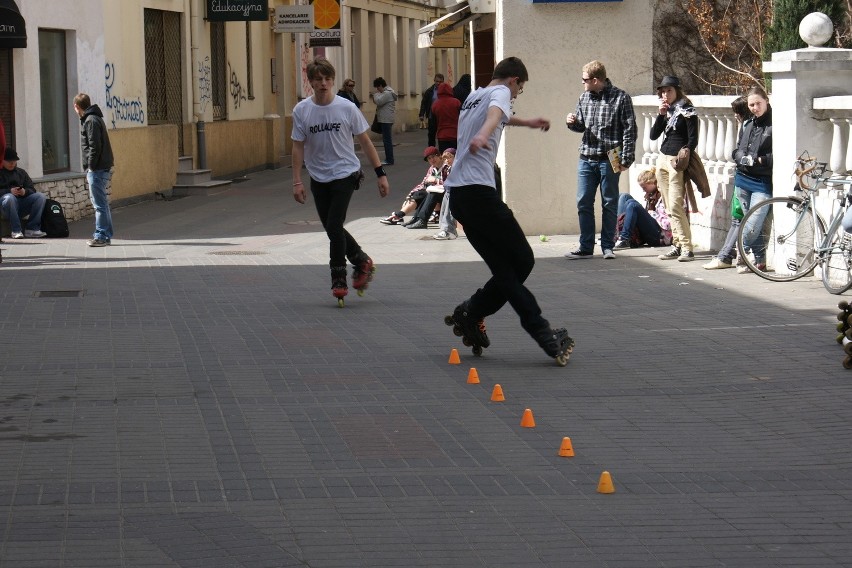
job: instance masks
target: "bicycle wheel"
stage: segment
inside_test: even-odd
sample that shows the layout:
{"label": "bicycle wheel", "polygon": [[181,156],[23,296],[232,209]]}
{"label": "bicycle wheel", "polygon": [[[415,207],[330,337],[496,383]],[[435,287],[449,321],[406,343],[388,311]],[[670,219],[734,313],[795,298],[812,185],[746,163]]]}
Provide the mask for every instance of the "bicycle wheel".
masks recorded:
{"label": "bicycle wheel", "polygon": [[[825,230],[824,220],[817,216],[817,226],[808,206],[801,197],[791,196],[770,198],[749,209],[741,221],[737,241],[738,254],[752,272],[768,280],[780,282],[796,280],[811,272],[819,259],[815,253],[816,243],[820,242]],[[763,226],[754,232],[748,246],[744,241],[751,221],[759,215],[765,215]]]}
{"label": "bicycle wheel", "polygon": [[822,268],[822,279],[825,289],[833,294],[841,294],[852,287],[852,236],[838,225],[828,239],[830,248],[824,253]]}

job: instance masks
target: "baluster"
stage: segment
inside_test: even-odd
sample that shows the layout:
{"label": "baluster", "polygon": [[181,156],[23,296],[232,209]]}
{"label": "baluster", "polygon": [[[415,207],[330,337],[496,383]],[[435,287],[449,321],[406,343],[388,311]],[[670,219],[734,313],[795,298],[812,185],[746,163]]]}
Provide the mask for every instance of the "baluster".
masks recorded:
{"label": "baluster", "polygon": [[707,124],[706,139],[705,154],[707,161],[707,167],[713,167],[715,164],[716,129],[716,123],[713,115],[707,115]]}
{"label": "baluster", "polygon": [[706,159],[705,145],[706,143],[706,121],[705,117],[699,116],[699,131],[698,144],[696,150],[698,154],[702,159]]}
{"label": "baluster", "polygon": [[840,119],[830,118],[833,128],[833,133],[830,152],[829,167],[835,175],[842,175],[845,169],[843,147],[842,148],[843,134],[841,128],[841,123]]}
{"label": "baluster", "polygon": [[717,173],[721,173],[724,168],[725,161],[725,137],[727,122],[723,115],[717,115],[717,132],[715,150],[715,157],[717,161]]}
{"label": "baluster", "polygon": [[845,164],[846,172],[848,173],[852,172],[852,119],[847,118],[846,121],[849,126],[849,130],[847,138],[846,157]]}
{"label": "baluster", "polygon": [[648,113],[642,113],[643,123],[642,143],[643,147],[643,158],[642,163],[648,165],[650,162],[652,150],[652,145],[650,137],[650,131],[652,123],[652,119]]}
{"label": "baluster", "polygon": [[736,141],[736,134],[738,127],[738,121],[734,118],[727,115],[726,120],[727,124],[723,155],[721,159],[725,162],[728,167],[733,167],[733,160],[732,156]]}

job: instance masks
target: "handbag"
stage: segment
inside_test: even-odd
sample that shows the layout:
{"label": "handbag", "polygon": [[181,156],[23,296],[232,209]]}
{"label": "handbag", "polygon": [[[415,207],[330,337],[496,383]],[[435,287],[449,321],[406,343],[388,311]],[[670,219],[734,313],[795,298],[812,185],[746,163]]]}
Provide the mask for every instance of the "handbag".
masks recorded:
{"label": "handbag", "polygon": [[688,147],[684,147],[679,150],[677,155],[671,159],[671,164],[674,169],[679,172],[685,171],[689,163],[690,157],[690,151]]}
{"label": "handbag", "polygon": [[378,118],[376,114],[372,123],[371,127],[371,131],[375,133],[382,133],[382,128],[379,122],[378,123]]}

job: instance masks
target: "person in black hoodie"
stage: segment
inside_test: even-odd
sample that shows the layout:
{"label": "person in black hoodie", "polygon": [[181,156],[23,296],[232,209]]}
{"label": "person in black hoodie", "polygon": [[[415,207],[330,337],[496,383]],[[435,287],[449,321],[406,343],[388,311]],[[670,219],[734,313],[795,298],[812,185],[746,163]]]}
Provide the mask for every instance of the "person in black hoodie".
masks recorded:
{"label": "person in black hoodie", "polygon": [[[772,175],[772,111],[766,92],[760,87],[753,87],[747,94],[748,106],[752,116],[744,122],[733,155],[733,159],[736,165],[735,186],[744,214],[759,203],[772,197],[773,190]],[[761,231],[768,208],[761,208],[762,214],[753,215],[743,229],[743,246],[754,255],[755,264],[762,270],[765,266],[765,245],[762,241]],[[749,268],[744,264],[737,269],[739,273],[749,272]]]}
{"label": "person in black hoodie", "polygon": [[659,112],[651,129],[650,136],[652,141],[665,134],[659,153],[656,169],[658,186],[663,197],[670,220],[673,236],[673,243],[670,251],[657,257],[662,260],[677,260],[684,262],[695,260],[689,219],[684,208],[685,193],[684,172],[675,170],[672,161],[685,146],[693,153],[697,147],[699,127],[696,111],[691,102],[683,93],[678,77],[665,75],[657,88],[657,93],[660,98]]}
{"label": "person in black hoodie", "polygon": [[92,238],[86,244],[91,247],[100,247],[110,245],[113,234],[113,228],[107,192],[114,160],[106,125],[103,119],[103,115],[98,105],[92,104],[89,95],[80,93],[73,98],[75,112],[80,116],[81,128],[81,145],[84,169],[89,187],[90,198],[95,212],[95,231]]}

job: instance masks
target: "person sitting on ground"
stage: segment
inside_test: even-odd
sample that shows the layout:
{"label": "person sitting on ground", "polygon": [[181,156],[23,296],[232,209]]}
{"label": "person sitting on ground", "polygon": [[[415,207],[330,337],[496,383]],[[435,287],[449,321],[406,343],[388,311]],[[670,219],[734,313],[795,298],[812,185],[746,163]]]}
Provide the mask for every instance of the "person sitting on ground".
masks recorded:
{"label": "person sitting on ground", "polygon": [[[450,194],[450,188],[445,188],[442,199],[438,221],[440,230],[437,234],[433,235],[433,239],[438,240],[453,240],[457,238],[457,223],[450,210],[449,202]],[[442,178],[446,180],[452,168],[456,153],[456,148],[448,148],[442,155],[445,161],[445,165],[442,169]]]}
{"label": "person sitting on ground", "polygon": [[445,151],[441,156],[443,163],[441,167],[441,183],[430,186],[426,189],[427,193],[426,197],[418,206],[411,220],[403,226],[409,229],[426,229],[430,223],[439,223],[439,214],[436,210],[436,207],[442,207],[445,191],[443,182],[449,174],[455,155],[455,149],[451,149],[453,152]]}
{"label": "person sitting on ground", "polygon": [[393,212],[387,217],[380,220],[380,224],[393,225],[403,224],[405,215],[414,212],[427,195],[426,189],[430,186],[441,183],[441,156],[437,148],[433,146],[428,146],[423,153],[423,159],[429,163],[427,172],[420,184],[414,187],[406,197],[400,210]]}
{"label": "person sitting on ground", "polygon": [[[2,214],[9,219],[13,239],[34,238],[41,238],[47,235],[41,230],[41,220],[46,201],[46,195],[35,190],[33,182],[25,170],[16,166],[19,158],[14,148],[6,148],[0,172],[0,199],[2,199]],[[21,217],[29,215],[25,231],[22,228]]]}
{"label": "person sitting on ground", "polygon": [[624,249],[647,245],[655,247],[671,245],[672,241],[671,223],[664,204],[657,186],[656,169],[652,168],[640,173],[637,180],[644,192],[646,202],[644,207],[629,194],[624,193],[619,196],[617,218],[616,238],[615,249]]}

